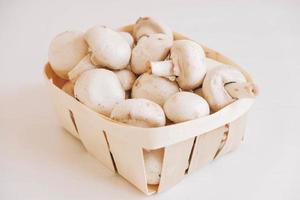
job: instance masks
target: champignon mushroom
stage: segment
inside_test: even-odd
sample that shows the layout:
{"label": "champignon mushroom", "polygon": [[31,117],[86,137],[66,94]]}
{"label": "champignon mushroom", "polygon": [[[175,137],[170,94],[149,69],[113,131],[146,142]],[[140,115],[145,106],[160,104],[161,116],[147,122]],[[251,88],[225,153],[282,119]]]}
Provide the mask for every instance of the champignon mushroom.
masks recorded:
{"label": "champignon mushroom", "polygon": [[54,71],[60,78],[65,79],[69,79],[67,75],[69,71],[73,69],[78,62],[88,53],[88,46],[85,41],[84,39],[84,35],[82,32],[74,31],[67,31],[58,35],[51,41],[48,53],[48,59],[51,66]]}
{"label": "champignon mushroom", "polygon": [[163,149],[156,149],[158,150],[148,151],[144,151],[144,155],[145,169],[147,180],[147,184],[149,184],[154,185],[159,184],[161,175],[163,159],[164,151]]}
{"label": "champignon mushroom", "polygon": [[96,26],[89,29],[85,34],[85,38],[92,52],[92,57],[91,57],[93,64],[115,70],[123,69],[127,66],[130,60],[131,53],[131,49],[128,43],[121,34],[115,31],[104,26]]}
{"label": "champignon mushroom", "polygon": [[238,98],[246,98],[253,97],[257,95],[257,90],[254,84],[248,82],[242,73],[238,70],[231,67],[223,66],[219,66],[208,72],[204,80],[203,85],[203,92],[205,99],[209,102],[210,107],[213,111],[217,111],[226,106],[234,101]]}
{"label": "champignon mushroom", "polygon": [[157,104],[153,102],[146,99],[128,99],[124,101],[115,106],[111,113],[110,117],[114,120],[127,124],[140,127],[157,127],[164,126],[166,122],[165,115],[161,107]]}
{"label": "champignon mushroom", "polygon": [[63,85],[62,90],[71,96],[74,97],[74,83],[70,81],[68,81]]}
{"label": "champignon mushroom", "polygon": [[148,17],[140,17],[136,22],[133,27],[133,35],[137,42],[142,36],[143,36],[155,33],[159,33],[166,34],[172,41],[173,39],[173,33],[171,29],[165,25],[161,23],[158,22],[152,18]]}
{"label": "champignon mushroom", "polygon": [[75,84],[74,89],[75,97],[81,102],[90,108],[104,115],[109,116],[114,106],[125,99],[125,93],[123,88],[117,76],[111,71],[104,69],[93,69],[87,71],[80,75]]}
{"label": "champignon mushroom", "polygon": [[166,115],[168,119],[176,123],[184,122],[190,120],[196,119],[204,116],[209,115],[210,111],[209,110],[209,106],[205,99],[193,93],[189,92],[180,92],[173,94],[165,103],[163,107]]}
{"label": "champignon mushroom", "polygon": [[188,40],[176,40],[172,46],[170,56],[171,60],[159,62],[150,62],[151,69],[152,73],[161,76],[169,78],[172,80],[176,79],[180,87],[185,90],[191,90],[199,87],[202,83],[207,70],[205,63],[205,55],[204,51],[200,45],[192,41]]}
{"label": "champignon mushroom", "polygon": [[144,73],[136,80],[132,88],[131,98],[143,98],[148,99],[162,106],[167,99],[173,94],[179,91],[179,88],[176,82],[173,82],[165,78],[157,76],[152,74]]}
{"label": "champignon mushroom", "polygon": [[167,56],[171,47],[173,42],[167,35],[163,34],[149,34],[151,35],[146,35],[140,38],[140,39],[137,44],[133,49],[132,51],[131,64],[131,69],[134,73],[139,74],[145,73],[149,68],[148,62],[151,61],[160,61],[164,60]]}
{"label": "champignon mushroom", "polygon": [[90,57],[92,55],[88,54],[70,71],[69,70],[68,77],[70,81],[75,82],[78,77],[84,72],[88,70],[98,68],[91,62]]}
{"label": "champignon mushroom", "polygon": [[133,48],[134,44],[134,40],[131,34],[127,32],[119,32],[123,38],[127,41],[130,47]]}
{"label": "champignon mushroom", "polygon": [[136,80],[136,75],[132,72],[126,69],[122,69],[124,70],[114,71],[114,72],[118,77],[125,91],[127,91],[131,89],[133,85],[135,80]]}

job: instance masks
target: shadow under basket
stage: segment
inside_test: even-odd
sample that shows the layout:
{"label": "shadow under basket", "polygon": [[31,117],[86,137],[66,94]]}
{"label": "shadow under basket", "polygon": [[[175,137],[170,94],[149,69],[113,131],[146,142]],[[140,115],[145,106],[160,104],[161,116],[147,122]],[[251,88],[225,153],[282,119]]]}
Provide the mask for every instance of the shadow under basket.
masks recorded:
{"label": "shadow under basket", "polygon": [[[177,124],[156,128],[143,128],[130,126],[113,121],[109,118],[95,112],[90,109],[60,89],[65,81],[56,76],[49,64],[46,64],[44,70],[45,75],[49,89],[60,121],[63,127],[75,137],[81,141],[89,153],[111,170],[119,174],[139,189],[148,195],[163,191],[173,186],[187,175],[217,158],[237,148],[243,139],[246,122],[246,116],[254,101],[253,99],[240,99],[229,105],[217,112],[202,118]],[[144,154],[144,150],[160,150],[163,149],[164,154],[160,182],[158,185],[148,185],[145,171]],[[239,69],[245,76],[249,82],[253,82],[248,73],[229,59],[217,52],[202,45],[205,51],[207,57]],[[124,31],[131,32],[133,26],[129,25],[120,29]],[[174,32],[175,40],[187,38]]]}

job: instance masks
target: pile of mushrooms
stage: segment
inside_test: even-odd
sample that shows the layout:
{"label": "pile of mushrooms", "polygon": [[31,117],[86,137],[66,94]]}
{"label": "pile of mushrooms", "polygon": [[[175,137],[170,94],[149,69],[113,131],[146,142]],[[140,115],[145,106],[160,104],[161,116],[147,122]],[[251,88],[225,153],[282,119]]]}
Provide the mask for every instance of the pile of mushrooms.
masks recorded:
{"label": "pile of mushrooms", "polygon": [[[169,27],[149,17],[141,17],[134,23],[132,32],[124,32],[112,29],[105,26],[94,26],[85,32],[71,31],[64,32],[56,36],[51,42],[48,56],[50,65],[57,76],[67,81],[61,89],[91,109],[118,122],[134,126],[149,128],[158,127],[187,121],[203,117],[218,111],[236,100],[240,98],[252,98],[256,96],[257,90],[254,84],[248,81],[241,72],[234,68],[223,64],[211,59],[207,58],[202,47],[194,41],[188,40],[174,40],[173,32]],[[148,151],[145,155],[145,166],[149,184],[159,184],[162,158],[162,153],[157,153],[150,154]]]}

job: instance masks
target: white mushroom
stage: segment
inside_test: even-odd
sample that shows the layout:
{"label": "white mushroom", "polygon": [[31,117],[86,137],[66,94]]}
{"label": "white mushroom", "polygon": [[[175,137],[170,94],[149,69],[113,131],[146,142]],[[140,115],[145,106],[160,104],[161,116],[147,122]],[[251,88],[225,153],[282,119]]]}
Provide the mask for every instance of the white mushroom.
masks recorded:
{"label": "white mushroom", "polygon": [[74,83],[70,81],[68,81],[63,85],[62,90],[71,96],[74,97]]}
{"label": "white mushroom", "polygon": [[150,63],[152,73],[161,76],[169,78],[172,80],[176,77],[176,79],[180,87],[185,90],[191,90],[199,87],[202,83],[207,70],[205,63],[205,55],[204,51],[200,45],[192,41],[188,40],[176,40],[173,45],[171,49],[170,61],[154,62]]}
{"label": "white mushroom", "polygon": [[90,57],[92,55],[88,54],[68,73],[68,78],[73,82],[75,82],[78,77],[84,72],[88,70],[98,68],[91,62]]}
{"label": "white mushroom", "polygon": [[189,92],[180,92],[173,94],[165,103],[163,107],[166,115],[168,119],[176,123],[178,123],[182,122],[199,118],[205,116],[209,115],[209,106],[205,99],[193,93]]}
{"label": "white mushroom", "polygon": [[84,38],[84,34],[80,32],[76,31],[68,31],[60,34],[55,37],[51,42],[48,53],[48,59],[51,66],[54,71],[59,77],[64,79],[68,79],[67,75],[69,71],[73,69],[78,62],[88,53],[88,46],[85,41]]}
{"label": "white mushroom", "polygon": [[169,81],[168,79],[151,74],[144,73],[135,82],[132,88],[131,98],[143,98],[148,99],[162,106],[167,99],[173,94],[179,91],[179,88],[176,82]]}
{"label": "white mushroom", "polygon": [[133,27],[133,35],[136,40],[138,40],[143,36],[155,33],[159,33],[166,34],[172,41],[173,39],[173,33],[171,29],[167,26],[159,22],[158,22],[152,18],[148,17],[140,17],[136,22]]}
{"label": "white mushroom", "polygon": [[145,169],[147,180],[147,184],[155,185],[159,184],[161,175],[163,161],[164,151],[163,149],[156,149],[158,150],[148,151],[144,151],[144,155]]}
{"label": "white mushroom", "polygon": [[219,66],[208,72],[204,80],[203,85],[203,93],[205,98],[208,102],[210,106],[213,111],[217,111],[226,106],[234,101],[238,98],[247,98],[256,96],[257,91],[253,83],[248,83],[246,79],[242,73],[238,70],[231,67]]}
{"label": "white mushroom", "polygon": [[124,70],[114,71],[114,72],[118,77],[125,91],[127,91],[131,89],[136,79],[136,75],[132,72],[126,69],[122,69]]}
{"label": "white mushroom", "polygon": [[117,70],[125,68],[128,64],[130,60],[131,53],[131,49],[128,43],[121,34],[113,30],[103,26],[96,26],[86,31],[85,38],[92,52],[92,57],[91,57],[93,64],[104,67],[104,66],[110,69]]}
{"label": "white mushroom", "polygon": [[131,64],[131,69],[134,73],[139,74],[145,73],[149,68],[149,66],[148,62],[151,61],[160,61],[164,60],[167,56],[171,47],[173,42],[167,35],[163,34],[149,34],[151,35],[146,35],[140,38],[140,39],[137,44],[133,49],[132,51]]}
{"label": "white mushroom", "polygon": [[75,97],[81,102],[90,108],[104,115],[109,116],[114,106],[125,99],[125,93],[123,88],[117,76],[111,71],[104,69],[93,69],[85,72],[81,74],[75,83],[74,89]]}
{"label": "white mushroom", "polygon": [[127,41],[130,47],[133,48],[134,44],[134,40],[131,34],[127,32],[119,32],[123,38]]}
{"label": "white mushroom", "polygon": [[155,103],[146,99],[128,99],[124,101],[115,106],[111,113],[111,118],[114,120],[127,124],[140,127],[157,127],[164,126],[166,122],[165,115],[161,107]]}

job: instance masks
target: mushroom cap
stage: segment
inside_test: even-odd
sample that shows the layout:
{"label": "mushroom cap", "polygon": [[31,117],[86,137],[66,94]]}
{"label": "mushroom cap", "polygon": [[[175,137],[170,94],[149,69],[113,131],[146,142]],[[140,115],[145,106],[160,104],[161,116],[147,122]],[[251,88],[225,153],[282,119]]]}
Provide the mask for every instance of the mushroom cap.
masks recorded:
{"label": "mushroom cap", "polygon": [[134,73],[139,74],[145,73],[149,68],[148,62],[151,61],[159,61],[164,60],[167,56],[171,47],[173,42],[167,35],[163,34],[149,34],[151,35],[146,35],[140,38],[140,39],[137,44],[133,49],[132,51],[131,64],[131,68]]}
{"label": "mushroom cap", "polygon": [[231,67],[225,66],[219,66],[207,72],[206,76],[204,80],[202,88],[204,96],[204,97],[208,102],[210,106],[210,107],[213,111],[217,111],[231,103],[235,100],[235,99],[231,97],[224,87],[226,83],[236,82],[237,83],[242,83],[246,82],[246,79],[242,73],[238,70]]}
{"label": "mushroom cap", "polygon": [[91,55],[89,54],[82,59],[80,61],[72,70],[68,72],[68,78],[73,82],[75,82],[78,77],[84,72],[88,70],[97,68],[91,61],[90,59]]}
{"label": "mushroom cap", "polygon": [[131,89],[133,85],[135,80],[136,80],[136,75],[132,72],[126,69],[122,69],[124,70],[114,71],[114,72],[118,77],[125,91],[127,91]]}
{"label": "mushroom cap", "polygon": [[157,127],[164,126],[166,122],[165,115],[161,107],[157,104],[153,102],[146,99],[128,99],[124,101],[115,106],[111,113],[111,117],[112,119],[117,121],[135,126],[142,127]]}
{"label": "mushroom cap", "polygon": [[176,82],[173,82],[165,78],[157,76],[152,74],[144,73],[136,80],[132,88],[131,98],[143,98],[148,99],[162,106],[167,99],[173,94],[179,91],[179,88]]}
{"label": "mushroom cap", "polygon": [[177,81],[180,87],[185,90],[191,90],[199,87],[202,83],[207,70],[205,63],[205,54],[203,48],[197,43],[190,40],[176,40],[173,45],[171,49],[171,54],[170,58],[172,59],[174,67],[173,66],[174,73],[177,77]]}
{"label": "mushroom cap", "polygon": [[85,38],[92,52],[92,60],[94,64],[116,70],[125,68],[128,64],[130,60],[131,53],[131,49],[128,43],[120,33],[106,27],[102,26],[96,26],[89,29],[85,34]]}
{"label": "mushroom cap", "polygon": [[209,106],[205,99],[193,93],[189,92],[180,92],[173,94],[165,103],[163,107],[166,115],[168,119],[176,123],[184,122],[190,120],[196,119],[204,116],[209,115],[210,111],[209,110]]}
{"label": "mushroom cap", "polygon": [[73,69],[78,62],[88,53],[88,46],[84,39],[84,33],[77,31],[66,31],[56,36],[51,42],[49,48],[48,55],[48,59],[51,66],[54,71],[60,78],[68,80],[68,76],[67,75],[69,71]]}
{"label": "mushroom cap", "polygon": [[63,85],[62,90],[71,96],[74,97],[74,83],[70,81],[68,81]]}
{"label": "mushroom cap", "polygon": [[75,84],[74,89],[75,97],[81,102],[90,108],[94,110],[99,113],[109,116],[114,106],[125,99],[125,93],[123,88],[117,76],[111,71],[104,69],[93,69],[87,71],[80,75]]}
{"label": "mushroom cap", "polygon": [[119,32],[123,38],[127,41],[130,47],[133,48],[134,44],[134,40],[131,34],[127,32]]}
{"label": "mushroom cap", "polygon": [[156,185],[154,184],[159,184],[160,180],[160,177],[162,169],[163,158],[164,154],[164,150],[162,149],[156,149],[158,150],[148,151],[144,151],[144,155],[145,169],[147,180],[147,184],[151,184]]}
{"label": "mushroom cap", "polygon": [[152,18],[148,17],[140,17],[136,22],[133,27],[133,35],[136,40],[139,40],[142,36],[151,34],[155,33],[159,33],[166,34],[172,41],[173,39],[173,33],[171,29],[167,26],[159,22]]}

